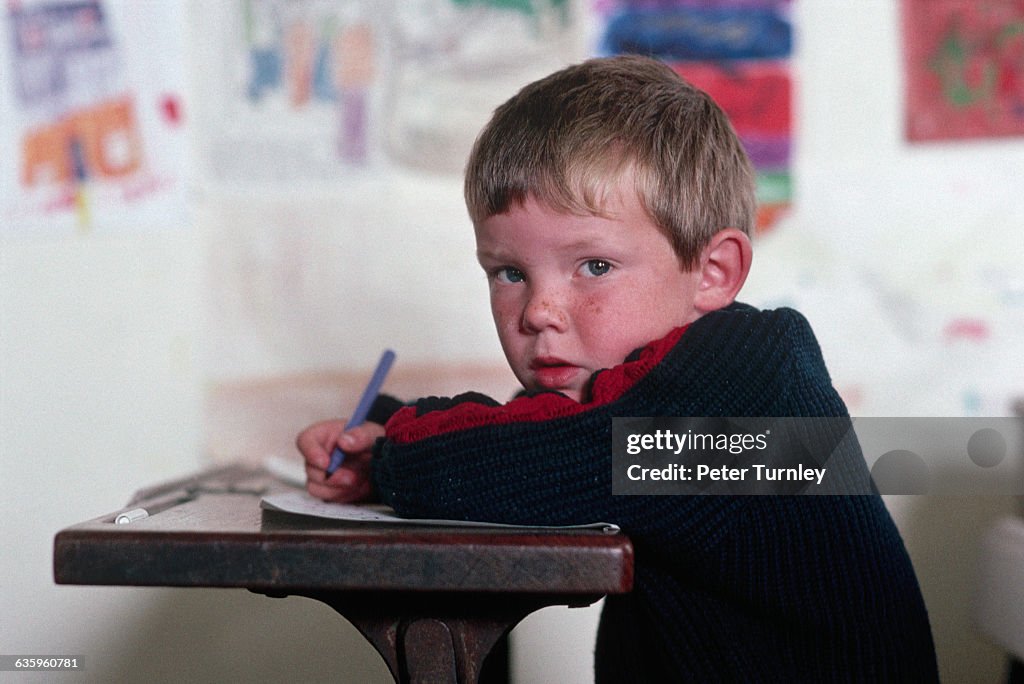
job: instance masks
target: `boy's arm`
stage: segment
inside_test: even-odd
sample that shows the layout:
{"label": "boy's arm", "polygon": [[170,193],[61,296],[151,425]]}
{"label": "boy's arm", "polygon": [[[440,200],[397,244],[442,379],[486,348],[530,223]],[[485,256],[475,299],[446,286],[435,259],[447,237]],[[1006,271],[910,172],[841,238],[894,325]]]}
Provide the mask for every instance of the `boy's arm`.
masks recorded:
{"label": "boy's arm", "polygon": [[670,543],[677,549],[679,540],[686,540],[686,548],[701,550],[714,541],[712,520],[727,520],[728,510],[743,506],[739,497],[613,496],[611,490],[611,448],[610,420],[603,411],[542,424],[496,425],[400,446],[385,438],[376,447],[372,475],[379,497],[403,516],[475,520],[527,525],[569,525],[602,521],[617,524],[627,533],[653,543]]}
{"label": "boy's arm", "polygon": [[[611,423],[614,416],[846,416],[846,410],[831,384],[807,321],[790,309],[764,313],[739,305],[707,315],[692,324],[677,344],[634,386],[613,402],[569,416],[484,425],[406,440],[384,439],[376,449],[372,476],[381,499],[404,516],[473,519],[516,524],[556,525],[606,521],[620,525],[629,535],[658,544],[685,540],[685,546],[697,552],[724,535],[749,497],[682,496],[612,496]],[[512,404],[492,409],[498,422],[512,409]]]}

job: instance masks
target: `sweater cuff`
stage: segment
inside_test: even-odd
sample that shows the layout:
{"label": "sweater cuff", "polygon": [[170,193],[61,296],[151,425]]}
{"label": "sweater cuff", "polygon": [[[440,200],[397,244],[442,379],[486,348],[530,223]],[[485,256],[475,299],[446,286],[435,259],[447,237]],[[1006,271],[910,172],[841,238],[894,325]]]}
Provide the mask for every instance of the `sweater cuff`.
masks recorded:
{"label": "sweater cuff", "polygon": [[393,396],[385,394],[379,394],[373,403],[367,416],[367,421],[384,425],[391,417],[395,413],[406,404]]}

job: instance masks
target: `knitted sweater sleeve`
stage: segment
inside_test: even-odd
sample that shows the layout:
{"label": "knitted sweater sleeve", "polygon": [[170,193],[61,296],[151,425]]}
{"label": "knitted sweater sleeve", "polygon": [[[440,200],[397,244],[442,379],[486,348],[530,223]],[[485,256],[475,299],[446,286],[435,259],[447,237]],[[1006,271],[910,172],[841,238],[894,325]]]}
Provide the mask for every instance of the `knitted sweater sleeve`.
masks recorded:
{"label": "knitted sweater sleeve", "polygon": [[639,544],[703,551],[727,533],[735,512],[745,505],[745,497],[612,496],[611,418],[615,416],[762,416],[845,415],[845,407],[832,389],[813,335],[803,317],[791,310],[762,312],[740,305],[706,315],[691,325],[664,359],[620,398],[604,406],[566,417],[480,426],[427,437],[404,445],[387,438],[379,445],[373,468],[375,484],[382,500],[404,516],[484,520],[514,524],[557,525],[604,521],[616,523]]}

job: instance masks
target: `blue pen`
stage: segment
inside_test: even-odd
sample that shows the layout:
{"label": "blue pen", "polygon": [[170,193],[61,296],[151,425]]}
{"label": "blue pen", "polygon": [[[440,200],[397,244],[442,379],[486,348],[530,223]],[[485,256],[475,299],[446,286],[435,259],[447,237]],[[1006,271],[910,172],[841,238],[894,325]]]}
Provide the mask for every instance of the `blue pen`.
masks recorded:
{"label": "blue pen", "polygon": [[[391,350],[385,350],[382,355],[374,372],[357,406],[345,426],[346,431],[363,423],[366,419],[371,407],[378,395],[388,372],[395,358],[395,353]],[[330,462],[325,475],[329,478],[343,463],[346,454],[337,445],[332,452]]]}

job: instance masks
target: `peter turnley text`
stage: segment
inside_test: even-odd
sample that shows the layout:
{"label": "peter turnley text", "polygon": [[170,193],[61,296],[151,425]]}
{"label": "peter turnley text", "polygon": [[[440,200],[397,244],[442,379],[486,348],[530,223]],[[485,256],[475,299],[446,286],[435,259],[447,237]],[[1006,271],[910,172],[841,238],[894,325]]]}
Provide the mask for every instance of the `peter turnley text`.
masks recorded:
{"label": "peter turnley text", "polygon": [[712,429],[681,430],[657,429],[646,432],[631,432],[625,436],[625,453],[631,456],[646,454],[652,461],[645,464],[624,462],[626,478],[634,482],[684,482],[700,483],[719,482],[742,483],[767,482],[801,482],[822,484],[827,468],[780,461],[780,457],[793,455],[798,445],[783,430],[773,437],[771,429],[747,432],[735,420],[722,423],[704,423]]}
{"label": "peter turnley text", "polygon": [[688,466],[673,464],[658,468],[650,468],[635,464],[626,467],[627,478],[634,481],[668,481],[691,482],[726,481],[738,482],[755,481],[799,481],[814,482],[820,486],[826,473],[826,468],[807,468],[801,465],[795,468],[780,468],[757,464],[741,468],[700,464],[695,466]]}

